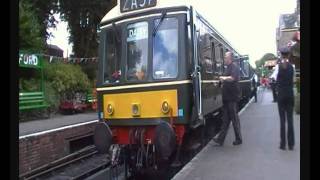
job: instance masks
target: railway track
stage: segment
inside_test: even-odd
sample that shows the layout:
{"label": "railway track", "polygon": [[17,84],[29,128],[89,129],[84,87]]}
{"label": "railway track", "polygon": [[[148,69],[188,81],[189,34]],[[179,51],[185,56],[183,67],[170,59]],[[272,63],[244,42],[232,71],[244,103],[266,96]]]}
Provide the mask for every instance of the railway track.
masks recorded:
{"label": "railway track", "polygon": [[26,173],[19,175],[19,180],[33,180],[38,179],[36,180],[45,179],[84,179],[97,172],[108,167],[110,164],[109,156],[106,154],[99,154],[94,145],[85,148],[60,159],[57,160],[35,169]]}

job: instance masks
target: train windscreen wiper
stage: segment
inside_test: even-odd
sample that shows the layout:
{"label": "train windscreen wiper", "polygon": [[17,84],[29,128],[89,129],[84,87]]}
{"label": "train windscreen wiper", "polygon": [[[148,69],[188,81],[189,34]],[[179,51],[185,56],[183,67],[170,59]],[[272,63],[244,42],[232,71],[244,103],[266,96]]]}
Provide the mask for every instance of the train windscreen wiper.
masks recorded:
{"label": "train windscreen wiper", "polygon": [[154,28],[153,32],[153,36],[155,36],[158,30],[158,29],[163,21],[167,13],[165,12],[167,11],[163,11],[159,22]]}

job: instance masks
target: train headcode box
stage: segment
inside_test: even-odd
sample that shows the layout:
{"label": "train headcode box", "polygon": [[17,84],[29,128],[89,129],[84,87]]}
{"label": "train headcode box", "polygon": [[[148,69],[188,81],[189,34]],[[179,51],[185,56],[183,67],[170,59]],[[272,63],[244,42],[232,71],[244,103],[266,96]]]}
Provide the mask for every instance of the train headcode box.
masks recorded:
{"label": "train headcode box", "polygon": [[135,10],[147,8],[156,6],[157,2],[157,0],[120,0],[120,9],[121,13],[130,11],[134,11]]}

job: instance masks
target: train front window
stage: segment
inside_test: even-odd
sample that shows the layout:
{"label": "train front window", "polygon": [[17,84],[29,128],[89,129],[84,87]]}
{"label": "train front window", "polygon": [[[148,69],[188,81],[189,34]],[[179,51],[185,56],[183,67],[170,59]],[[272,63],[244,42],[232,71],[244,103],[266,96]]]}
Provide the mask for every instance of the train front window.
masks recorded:
{"label": "train front window", "polygon": [[106,55],[105,57],[106,59],[104,67],[104,83],[108,84],[109,83],[117,83],[120,81],[121,73],[120,61],[121,49],[121,33],[117,30],[118,29],[114,26],[106,30],[106,37],[105,46]]}
{"label": "train front window", "polygon": [[138,22],[140,23],[129,24],[127,27],[127,75],[126,73],[127,80],[132,81],[141,81],[146,79],[147,75],[147,70],[148,48],[148,23],[146,22]]}
{"label": "train front window", "polygon": [[[176,78],[178,73],[178,20],[175,18],[165,18],[159,27],[158,31],[154,38],[153,45],[153,78],[156,79],[172,78]],[[154,23],[156,25],[159,23],[160,19],[156,19]]]}

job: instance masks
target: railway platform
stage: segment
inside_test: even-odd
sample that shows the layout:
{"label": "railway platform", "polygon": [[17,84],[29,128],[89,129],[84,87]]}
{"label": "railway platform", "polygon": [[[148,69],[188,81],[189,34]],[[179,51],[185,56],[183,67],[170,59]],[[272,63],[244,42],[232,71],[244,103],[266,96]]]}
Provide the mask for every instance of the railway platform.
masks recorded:
{"label": "railway platform", "polygon": [[98,116],[96,112],[85,113],[70,115],[59,115],[49,119],[24,122],[19,123],[19,174],[22,174],[66,156],[86,146],[93,144],[93,130],[97,122]]}
{"label": "railway platform", "polygon": [[24,122],[19,123],[19,137],[24,136],[31,134],[48,131],[51,131],[55,129],[62,128],[68,126],[84,123],[89,123],[89,122],[97,120],[98,118],[97,112],[90,112],[86,113],[83,113],[71,115],[59,115],[55,117],[48,119],[44,119],[32,121]]}
{"label": "railway platform", "polygon": [[240,120],[243,139],[243,144],[238,146],[233,146],[232,144],[234,137],[233,129],[230,125],[227,137],[223,146],[217,146],[212,140],[186,165],[173,177],[173,180],[182,180],[186,179],[195,180],[257,180],[271,179],[276,180],[300,180],[300,115],[294,114],[295,147],[293,151],[288,150],[284,151],[279,149],[280,137],[280,123],[277,104],[272,102],[272,94],[270,90],[266,89],[260,89],[258,95],[258,103],[251,102],[244,111],[240,112]]}

